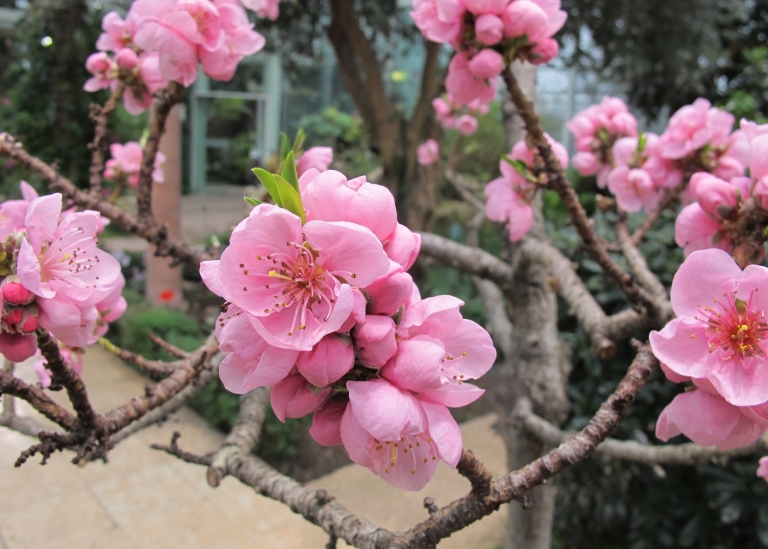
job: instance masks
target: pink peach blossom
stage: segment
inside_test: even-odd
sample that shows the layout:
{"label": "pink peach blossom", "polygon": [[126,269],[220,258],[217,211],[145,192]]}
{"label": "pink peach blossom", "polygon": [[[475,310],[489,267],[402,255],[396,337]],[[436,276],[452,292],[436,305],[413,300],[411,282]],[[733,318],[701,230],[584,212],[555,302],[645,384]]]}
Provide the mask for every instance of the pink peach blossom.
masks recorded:
{"label": "pink peach blossom", "polygon": [[413,11],[409,13],[412,18],[425,37],[433,42],[444,43],[453,42],[459,37],[464,9],[463,0],[412,0]]}
{"label": "pink peach blossom", "polygon": [[387,270],[389,262],[378,239],[365,227],[346,222],[309,221],[303,227],[298,216],[275,206],[263,204],[253,209],[250,215],[233,233],[230,245],[223,253],[217,269],[215,263],[200,271],[209,288],[245,311],[257,332],[271,345],[283,348],[309,351],[326,335],[339,329],[353,311],[355,287],[364,288]]}
{"label": "pink peach blossom", "polygon": [[346,221],[358,224],[372,231],[381,242],[396,229],[397,217],[393,195],[386,187],[365,181],[365,177],[349,180],[338,171],[329,170],[310,177],[302,177],[300,183],[303,202],[309,220],[335,221]]}
{"label": "pink peach blossom", "polygon": [[448,73],[446,80],[446,89],[451,102],[465,105],[477,100],[486,104],[493,100],[496,94],[497,82],[496,78],[490,79],[484,79],[475,77],[469,67],[469,58],[465,52],[456,53],[449,64]]}
{"label": "pink peach blossom", "polygon": [[403,490],[419,490],[426,485],[434,474],[439,460],[444,461],[452,467],[456,466],[460,457],[462,442],[460,429],[445,407],[434,403],[420,401],[409,392],[401,390],[382,379],[363,382],[347,382],[350,401],[342,418],[340,428],[341,439],[352,460],[366,467],[392,485]]}
{"label": "pink peach blossom", "polygon": [[433,139],[429,139],[417,147],[417,156],[418,162],[422,165],[430,165],[436,162],[439,158],[439,144]]}
{"label": "pink peach blossom", "polygon": [[767,428],[749,419],[738,407],[730,404],[721,397],[699,389],[679,394],[664,410],[657,421],[656,436],[665,441],[680,434],[684,434],[693,441],[703,446],[715,446],[721,450],[729,450],[745,446],[757,440]]}
{"label": "pink peach blossom", "polygon": [[691,253],[677,272],[672,284],[671,295],[672,306],[677,317],[661,330],[651,332],[650,339],[654,354],[671,370],[680,375],[706,379],[727,402],[736,406],[752,406],[768,401],[768,362],[766,358],[768,326],[764,320],[768,297],[761,297],[768,293],[768,268],[750,264],[743,272],[726,252],[714,248]]}

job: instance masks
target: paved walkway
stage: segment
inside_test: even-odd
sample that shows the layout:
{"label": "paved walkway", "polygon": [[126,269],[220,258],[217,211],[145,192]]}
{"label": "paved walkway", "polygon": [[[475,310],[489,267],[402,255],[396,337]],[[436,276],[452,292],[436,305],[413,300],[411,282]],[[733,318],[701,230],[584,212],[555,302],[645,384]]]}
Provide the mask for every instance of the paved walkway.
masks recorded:
{"label": "paved walkway", "polygon": [[[173,431],[181,431],[183,448],[202,453],[213,451],[222,440],[222,434],[210,428],[196,413],[184,407],[162,425],[149,428],[122,442],[109,455],[109,462],[75,466],[70,463],[71,454],[57,454],[43,467],[34,459],[17,470],[11,466],[20,452],[34,443],[32,439],[0,427],[0,547],[11,549],[93,549],[235,548],[246,547],[299,549],[323,547],[327,540],[324,533],[282,505],[261,496],[230,478],[215,490],[206,485],[204,468],[187,464],[149,448],[152,443],[167,443]],[[387,528],[405,529],[427,515],[421,504],[427,494],[443,505],[467,492],[469,483],[444,465],[429,486],[419,494],[397,491],[363,468],[352,465],[309,483],[312,487],[325,488],[343,504]],[[102,412],[121,404],[142,391],[147,380],[97,346],[86,351],[84,376],[95,406]],[[464,424],[465,445],[474,450],[496,475],[503,471],[502,444],[491,428],[494,419],[487,415]],[[492,549],[502,544],[504,513],[496,513],[440,545],[446,548]],[[17,374],[28,380],[36,379],[30,365],[18,365]],[[19,406],[23,414],[31,410]]]}

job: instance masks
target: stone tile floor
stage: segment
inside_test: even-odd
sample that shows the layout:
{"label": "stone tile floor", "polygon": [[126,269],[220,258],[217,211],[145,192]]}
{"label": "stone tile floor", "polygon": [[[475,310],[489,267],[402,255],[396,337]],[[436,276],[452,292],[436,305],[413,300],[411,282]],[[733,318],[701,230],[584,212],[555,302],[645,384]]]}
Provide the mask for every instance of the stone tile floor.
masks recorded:
{"label": "stone tile floor", "polygon": [[[0,427],[0,548],[17,549],[139,548],[143,549],[245,547],[300,549],[323,547],[328,539],[323,532],[282,505],[261,496],[233,479],[226,479],[218,489],[211,489],[205,481],[205,470],[150,449],[149,444],[169,442],[172,431],[181,431],[183,448],[203,454],[216,448],[223,438],[191,410],[183,408],[162,425],[145,429],[118,445],[109,455],[109,462],[75,466],[70,463],[71,454],[57,454],[43,467],[34,459],[16,470],[12,465],[19,453],[33,443],[32,439]],[[343,504],[379,524],[392,529],[405,529],[427,515],[421,503],[427,494],[443,505],[467,492],[468,482],[444,465],[427,488],[418,494],[397,491],[363,468],[353,465],[311,482],[311,486],[326,489]],[[147,380],[98,346],[86,351],[84,377],[95,404],[101,412],[121,404],[142,391]],[[492,428],[493,418],[485,415],[462,425],[466,446],[477,453],[495,475],[504,472],[503,446]],[[439,547],[489,549],[503,543],[504,512],[500,512],[443,542]],[[30,365],[18,365],[18,374],[29,380],[35,379]],[[31,412],[19,404],[20,413]]]}

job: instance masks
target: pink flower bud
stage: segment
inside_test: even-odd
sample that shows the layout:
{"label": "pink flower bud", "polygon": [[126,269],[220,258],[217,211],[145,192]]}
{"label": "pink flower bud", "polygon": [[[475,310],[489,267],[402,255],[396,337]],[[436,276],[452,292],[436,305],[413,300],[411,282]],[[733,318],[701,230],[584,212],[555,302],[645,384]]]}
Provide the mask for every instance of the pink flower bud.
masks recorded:
{"label": "pink flower bud", "polygon": [[373,368],[382,368],[388,360],[394,356],[398,347],[395,335],[396,328],[393,319],[388,316],[368,315],[363,323],[357,325],[354,332],[358,359],[363,365]]}
{"label": "pink flower bud", "polygon": [[3,286],[3,297],[5,301],[14,305],[23,305],[29,302],[32,296],[31,292],[19,283],[13,282]]}
{"label": "pink flower bud", "polygon": [[637,134],[637,119],[631,114],[627,112],[619,112],[612,117],[609,124],[608,129],[614,133],[629,136],[633,136]]}
{"label": "pink flower bud", "polygon": [[418,162],[422,165],[430,165],[437,161],[439,157],[439,146],[434,139],[430,139],[417,147],[417,152]]}
{"label": "pink flower bud", "polygon": [[299,354],[296,366],[301,374],[308,382],[317,387],[324,387],[338,380],[352,368],[355,358],[353,349],[350,342],[346,341],[334,334],[329,334],[320,340],[311,351],[303,352]]}
{"label": "pink flower bud", "polygon": [[736,188],[731,184],[707,173],[699,172],[692,176],[690,182],[690,188],[692,193],[704,211],[714,216],[719,217],[719,212],[718,208],[722,205],[726,205],[734,208],[737,206]]}
{"label": "pink flower bud", "polygon": [[93,74],[103,73],[109,70],[114,64],[113,60],[104,52],[98,52],[90,55],[86,61],[86,69]]}
{"label": "pink flower bud", "polygon": [[477,39],[482,43],[489,46],[497,44],[503,38],[504,32],[504,24],[499,16],[488,14],[484,14],[477,18],[475,22],[475,30]]}
{"label": "pink flower bud", "polygon": [[459,117],[456,121],[456,128],[462,135],[466,136],[474,134],[477,130],[478,123],[476,118],[473,115],[466,114]]}
{"label": "pink flower bud", "polygon": [[138,57],[135,51],[129,48],[124,48],[117,52],[115,57],[115,61],[118,67],[122,69],[131,70],[135,68],[138,64]]}
{"label": "pink flower bud", "polygon": [[441,119],[445,118],[451,115],[452,110],[450,106],[447,101],[442,98],[438,97],[433,100],[432,105],[438,118]]}
{"label": "pink flower bud", "polygon": [[573,167],[583,176],[595,175],[600,168],[600,162],[594,154],[586,152],[580,152],[573,156],[572,163]]}
{"label": "pink flower bud", "polygon": [[554,39],[548,38],[538,42],[534,48],[531,51],[532,62],[535,64],[543,64],[549,62],[557,56],[559,52],[559,43]]}
{"label": "pink flower bud", "polygon": [[22,319],[23,314],[23,310],[20,308],[14,308],[7,313],[3,319],[7,326],[14,326],[19,323]]}
{"label": "pink flower bud", "polygon": [[309,433],[315,441],[324,446],[333,446],[342,444],[340,429],[341,420],[349,402],[345,400],[332,400],[314,413],[312,426],[310,428]]}
{"label": "pink flower bud", "polygon": [[24,333],[30,333],[34,332],[37,328],[39,323],[37,316],[27,316],[19,328],[20,331]]}
{"label": "pink flower bud", "polygon": [[546,34],[549,23],[547,15],[539,6],[528,0],[515,0],[509,4],[502,15],[502,19],[505,26],[505,37],[518,37],[527,36],[529,41],[534,44],[544,39],[548,38]]}
{"label": "pink flower bud", "polygon": [[473,76],[482,79],[489,79],[497,77],[504,68],[504,60],[502,54],[490,49],[483,49],[472,58],[469,62],[469,69]]}
{"label": "pink flower bud", "polygon": [[311,387],[306,379],[299,375],[290,375],[272,387],[270,395],[270,402],[276,416],[280,421],[284,422],[286,418],[295,418],[302,417],[319,409],[331,395],[331,387],[320,390]]}

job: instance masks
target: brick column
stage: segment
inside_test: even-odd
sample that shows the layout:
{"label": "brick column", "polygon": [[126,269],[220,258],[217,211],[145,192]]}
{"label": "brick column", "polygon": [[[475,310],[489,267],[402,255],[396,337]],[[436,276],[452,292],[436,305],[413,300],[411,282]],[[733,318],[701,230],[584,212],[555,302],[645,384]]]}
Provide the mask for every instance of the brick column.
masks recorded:
{"label": "brick column", "polygon": [[[182,170],[181,149],[182,137],[181,133],[180,104],[172,109],[167,121],[166,131],[160,142],[160,151],[167,157],[163,167],[165,178],[164,183],[153,185],[153,199],[152,206],[153,212],[159,223],[168,225],[169,235],[179,237],[181,230],[181,174]],[[150,247],[145,256],[146,272],[146,282],[145,291],[147,299],[154,303],[175,308],[185,308],[182,292],[182,276],[181,267],[170,268],[170,259],[155,257],[154,247]]]}

